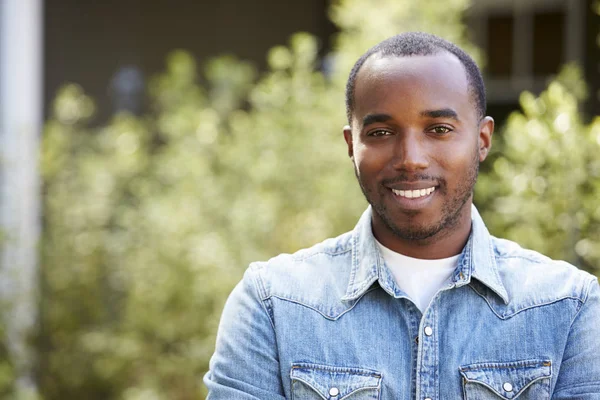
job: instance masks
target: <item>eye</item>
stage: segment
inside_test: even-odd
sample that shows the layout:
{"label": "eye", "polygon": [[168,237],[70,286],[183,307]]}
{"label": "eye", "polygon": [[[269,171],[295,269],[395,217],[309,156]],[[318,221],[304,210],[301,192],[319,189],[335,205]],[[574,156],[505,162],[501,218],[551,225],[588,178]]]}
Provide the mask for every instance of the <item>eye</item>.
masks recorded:
{"label": "eye", "polygon": [[374,137],[380,137],[387,136],[392,134],[390,131],[381,129],[377,129],[367,133],[367,136]]}
{"label": "eye", "polygon": [[448,127],[444,126],[436,126],[432,128],[431,127],[430,131],[438,135],[442,135],[448,133],[452,131],[452,129]]}

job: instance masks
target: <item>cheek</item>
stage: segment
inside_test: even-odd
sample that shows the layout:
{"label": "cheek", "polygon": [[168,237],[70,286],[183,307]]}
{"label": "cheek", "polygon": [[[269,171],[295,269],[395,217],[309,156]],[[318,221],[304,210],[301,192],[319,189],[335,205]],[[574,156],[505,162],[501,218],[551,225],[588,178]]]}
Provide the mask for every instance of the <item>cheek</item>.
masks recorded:
{"label": "cheek", "polygon": [[451,186],[459,186],[465,183],[470,182],[474,179],[475,172],[479,163],[478,152],[474,152],[470,151],[469,154],[463,154],[459,157],[454,157],[448,158],[445,162],[447,163],[442,167],[448,172],[447,180],[455,183]]}
{"label": "cheek", "polygon": [[384,168],[389,157],[386,149],[382,146],[368,146],[362,143],[358,143],[354,145],[354,159],[355,163],[360,170],[371,171],[375,172]]}
{"label": "cheek", "polygon": [[356,168],[358,172],[361,177],[365,178],[365,183],[369,184],[373,181],[378,174],[383,170],[385,164],[381,162],[381,158],[376,157],[371,153],[365,152],[363,153],[355,153],[354,163]]}
{"label": "cheek", "polygon": [[457,146],[443,153],[443,157],[438,158],[441,166],[454,171],[458,174],[462,171],[467,171],[471,169],[474,163],[477,163],[479,159],[479,148],[470,142],[459,146]]}

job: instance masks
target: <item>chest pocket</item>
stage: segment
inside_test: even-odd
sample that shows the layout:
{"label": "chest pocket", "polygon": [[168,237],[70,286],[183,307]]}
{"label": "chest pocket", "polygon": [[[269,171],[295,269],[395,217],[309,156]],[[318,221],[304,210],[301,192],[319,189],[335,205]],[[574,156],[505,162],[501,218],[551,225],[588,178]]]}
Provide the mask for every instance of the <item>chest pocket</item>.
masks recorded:
{"label": "chest pocket", "polygon": [[291,374],[291,388],[293,400],[311,400],[315,399],[336,400],[375,400],[379,399],[382,378],[380,373],[370,370],[355,368],[338,367],[304,363],[292,364]]}
{"label": "chest pocket", "polygon": [[536,400],[550,399],[551,362],[547,360],[526,360],[502,363],[485,363],[473,364],[460,367],[460,372],[463,378],[464,399],[469,400],[496,400],[503,399]]}

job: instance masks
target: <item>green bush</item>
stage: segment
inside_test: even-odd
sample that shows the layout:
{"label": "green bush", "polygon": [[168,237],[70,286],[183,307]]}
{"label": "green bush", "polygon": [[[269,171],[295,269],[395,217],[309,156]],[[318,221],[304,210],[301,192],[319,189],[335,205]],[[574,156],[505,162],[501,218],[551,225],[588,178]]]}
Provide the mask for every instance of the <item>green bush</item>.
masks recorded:
{"label": "green bush", "polygon": [[596,117],[587,125],[583,122],[579,111],[580,103],[585,97],[585,86],[577,67],[568,65],[554,82],[538,98],[527,92],[522,94],[520,99],[522,111],[513,113],[505,126],[498,134],[500,141],[491,155],[489,171],[480,177],[476,191],[476,201],[483,210],[484,218],[491,231],[519,242],[523,246],[535,249],[551,257],[566,260],[594,273],[600,273],[600,207],[597,200],[600,196],[600,117]]}
{"label": "green bush", "polygon": [[[349,0],[333,2],[330,15],[340,28],[333,54],[334,68],[329,76],[319,71],[318,41],[307,33],[293,36],[288,47],[275,47],[268,55],[269,69],[259,77],[253,67],[232,57],[215,58],[198,74],[194,60],[181,50],[168,57],[167,71],[149,84],[151,111],[140,117],[122,113],[100,128],[89,124],[95,110],[92,102],[77,85],[69,85],[60,92],[45,130],[41,163],[44,182],[44,228],[41,249],[42,277],[40,330],[36,348],[40,356],[39,389],[44,399],[195,399],[205,395],[201,380],[213,350],[216,329],[224,300],[250,261],[268,258],[280,252],[290,252],[352,228],[366,204],[356,183],[341,131],[345,121],[344,84],[351,65],[366,48],[384,38],[405,30],[423,30],[439,34],[476,53],[467,42],[461,19],[467,0],[417,2],[405,0]],[[500,148],[489,176],[483,176],[477,191],[477,201],[495,232],[515,237],[554,256],[570,258],[569,247],[560,240],[571,240],[576,247],[591,252],[579,257],[594,263],[592,242],[597,225],[592,208],[594,183],[580,177],[596,174],[591,147],[599,134],[597,124],[586,129],[577,121],[577,112],[565,86],[555,83],[540,100],[524,95],[525,114],[513,117],[505,134],[507,154]],[[553,180],[576,187],[577,205],[566,204]],[[536,135],[552,136],[557,149],[568,144],[573,153],[558,158]],[[587,218],[587,222],[548,236],[554,221],[577,220]],[[538,176],[545,178],[548,206],[534,206],[541,182]],[[551,130],[568,119],[568,135]],[[522,192],[513,193],[515,182],[526,181]],[[552,236],[552,245],[530,240]],[[527,136],[527,151],[523,152],[521,138]],[[576,180],[569,175],[581,166]],[[538,151],[533,161],[524,155]],[[555,168],[540,172],[552,162]],[[537,109],[544,102],[544,114]]]}
{"label": "green bush", "polygon": [[[11,361],[8,349],[4,343],[0,343],[0,399],[5,400],[12,399],[14,394],[15,368]],[[5,337],[4,327],[0,323],[0,337]]]}

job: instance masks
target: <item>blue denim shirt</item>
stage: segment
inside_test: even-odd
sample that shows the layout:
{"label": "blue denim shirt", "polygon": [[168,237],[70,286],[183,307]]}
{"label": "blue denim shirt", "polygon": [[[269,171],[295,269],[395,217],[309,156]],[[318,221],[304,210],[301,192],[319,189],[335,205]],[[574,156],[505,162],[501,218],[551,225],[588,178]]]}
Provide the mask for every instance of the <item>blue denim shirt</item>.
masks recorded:
{"label": "blue denim shirt", "polygon": [[538,253],[523,249],[515,243],[490,236],[477,211],[473,206],[471,235],[460,258],[451,283],[439,291],[423,314],[397,285],[378,250],[371,229],[371,208],[366,211],[353,231],[291,255],[285,253],[266,262],[252,264],[226,303],[219,329],[215,352],[204,380],[209,390],[208,399],[294,399],[379,400],[418,399],[536,399],[600,399],[600,289],[596,278],[564,262],[552,260]]}

